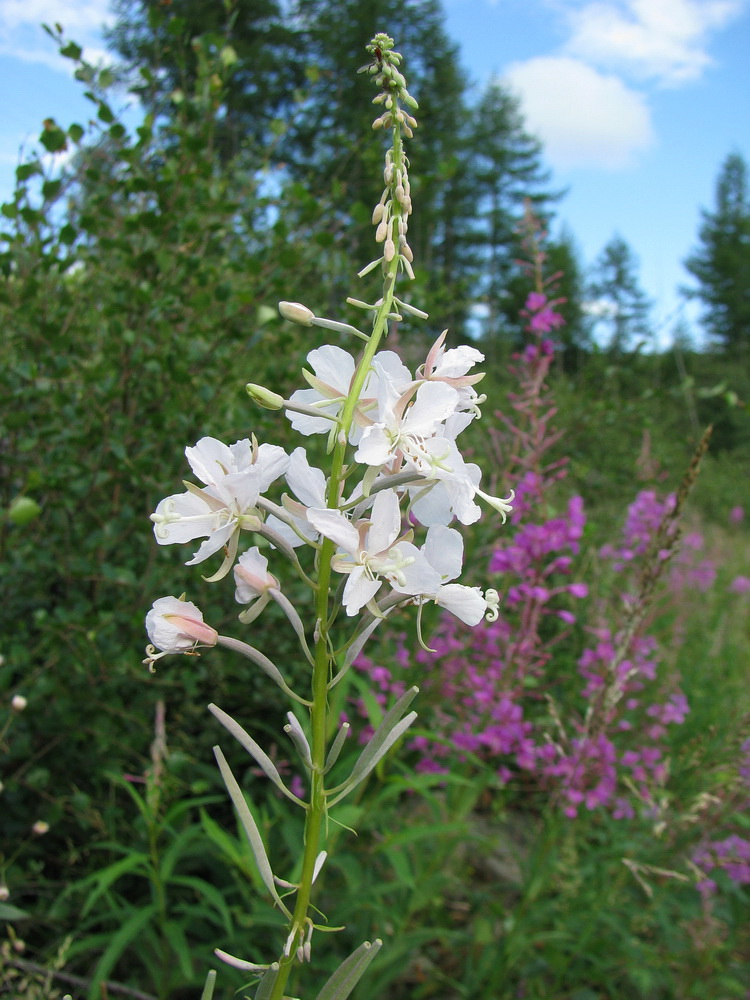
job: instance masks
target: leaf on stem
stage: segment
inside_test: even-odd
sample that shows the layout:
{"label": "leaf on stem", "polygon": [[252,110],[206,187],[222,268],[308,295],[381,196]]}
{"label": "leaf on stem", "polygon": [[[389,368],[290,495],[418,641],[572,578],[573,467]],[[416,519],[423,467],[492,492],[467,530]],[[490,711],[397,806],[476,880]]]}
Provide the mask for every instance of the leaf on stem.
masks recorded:
{"label": "leaf on stem", "polygon": [[272,869],[259,831],[245,799],[244,795],[219,747],[215,745],[214,752],[223,778],[248,839],[262,880],[276,904],[291,921],[292,916],[276,890]]}
{"label": "leaf on stem", "polygon": [[304,805],[285,785],[275,765],[255,740],[230,716],[213,704],[209,704],[209,709],[212,713],[238,741],[256,761],[266,775],[281,792],[297,804]]}
{"label": "leaf on stem", "polygon": [[354,951],[331,976],[317,996],[317,1000],[346,1000],[383,944],[379,938],[372,942],[365,942]]}
{"label": "leaf on stem", "polygon": [[268,969],[261,980],[255,995],[254,1000],[267,1000],[271,995],[279,970],[279,964],[275,961]]}
{"label": "leaf on stem", "polygon": [[339,793],[328,805],[333,806],[339,801],[368,775],[394,744],[416,719],[417,713],[412,711],[402,719],[403,714],[420,689],[415,686],[406,691],[386,715],[356,762],[348,779],[335,789]]}
{"label": "leaf on stem", "polygon": [[203,991],[201,996],[201,1000],[212,1000],[217,974],[215,970],[210,970],[208,971]]}

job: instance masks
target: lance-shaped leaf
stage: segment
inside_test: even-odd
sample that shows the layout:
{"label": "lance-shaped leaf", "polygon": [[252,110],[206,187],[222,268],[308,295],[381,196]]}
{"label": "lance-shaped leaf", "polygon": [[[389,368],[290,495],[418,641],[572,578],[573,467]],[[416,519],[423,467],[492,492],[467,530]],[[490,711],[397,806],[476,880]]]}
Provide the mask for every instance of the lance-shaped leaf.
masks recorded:
{"label": "lance-shaped leaf", "polygon": [[304,805],[285,785],[275,765],[255,740],[230,716],[213,704],[209,704],[209,710],[241,744],[256,761],[266,775],[281,792],[297,804]]}
{"label": "lance-shaped leaf", "polygon": [[350,723],[344,722],[338,732],[330,748],[325,762],[324,773],[328,772],[336,762],[350,730]]}
{"label": "lance-shaped leaf", "polygon": [[291,920],[291,914],[276,890],[272,869],[259,831],[245,799],[244,795],[219,747],[215,745],[214,750],[219,768],[248,839],[262,880],[276,904],[287,917]]}
{"label": "lance-shaped leaf", "polygon": [[306,736],[299,721],[293,712],[288,712],[287,717],[289,721],[288,725],[284,726],[284,731],[288,734],[306,767],[312,770],[311,750]]}
{"label": "lance-shaped leaf", "polygon": [[316,1000],[346,1000],[383,944],[379,938],[373,942],[365,942],[351,954],[333,974],[326,983],[318,995]]}
{"label": "lance-shaped leaf", "polygon": [[255,994],[254,1000],[267,1000],[271,995],[279,970],[279,964],[275,962],[268,968],[260,982],[258,989]]}
{"label": "lance-shaped leaf", "polygon": [[301,697],[289,687],[275,664],[259,650],[240,640],[227,636],[219,635],[217,640],[220,645],[238,652],[258,665],[286,694],[299,703],[309,707],[312,703]]}
{"label": "lance-shaped leaf", "polygon": [[415,686],[408,689],[385,716],[369,742],[364,748],[347,779],[340,786],[330,791],[340,793],[328,804],[333,806],[366,777],[417,717],[417,712],[411,712],[402,719],[403,714],[420,689]]}
{"label": "lance-shaped leaf", "polygon": [[208,971],[203,991],[201,996],[201,1000],[212,1000],[217,974],[215,970],[210,970]]}

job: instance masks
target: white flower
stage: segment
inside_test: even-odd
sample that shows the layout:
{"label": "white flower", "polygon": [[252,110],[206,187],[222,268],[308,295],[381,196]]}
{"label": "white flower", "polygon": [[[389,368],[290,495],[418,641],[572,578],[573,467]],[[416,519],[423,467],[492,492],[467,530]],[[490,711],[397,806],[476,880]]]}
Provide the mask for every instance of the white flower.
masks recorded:
{"label": "white flower", "polygon": [[19,713],[25,710],[28,703],[26,697],[20,694],[15,694],[11,700],[11,706],[14,711]]}
{"label": "white flower", "polygon": [[154,533],[159,544],[183,543],[207,536],[187,565],[200,563],[224,547],[228,547],[225,559],[219,571],[211,579],[219,579],[228,572],[236,554],[239,530],[243,528],[253,529],[259,525],[259,513],[255,508],[258,498],[286,469],[289,459],[282,448],[245,439],[228,446],[213,438],[204,437],[192,448],[186,448],[186,455],[195,475],[206,485],[203,489],[187,483],[188,492],[170,496],[161,501],[151,519],[154,523]]}
{"label": "white flower", "polygon": [[312,540],[318,537],[318,531],[307,521],[307,508],[312,507],[325,508],[327,482],[324,473],[318,468],[311,466],[304,448],[298,447],[291,454],[285,476],[288,485],[297,499],[284,495],[281,502],[290,522],[288,523],[273,515],[267,518],[266,524],[293,547],[299,546],[307,540]]}
{"label": "white flower", "polygon": [[[403,392],[381,368],[379,374],[377,420],[363,432],[354,460],[372,467],[379,467],[403,464],[421,473],[427,472],[432,466],[432,458],[425,444],[436,435],[441,424],[455,412],[459,400],[458,391],[443,383],[424,383],[414,392],[413,384]],[[379,367],[374,363],[377,372]]]}
{"label": "white flower", "polygon": [[478,587],[470,587],[450,582],[461,574],[463,559],[463,539],[456,529],[436,525],[428,530],[426,540],[421,550],[429,563],[440,575],[441,583],[433,592],[424,595],[439,606],[447,609],[466,624],[473,626],[481,621],[487,611],[487,602]]}
{"label": "white flower", "polygon": [[32,826],[32,833],[35,835],[40,836],[44,835],[49,832],[50,827],[48,822],[41,820],[36,820]]}
{"label": "white flower", "polygon": [[310,352],[306,358],[314,371],[303,370],[304,376],[311,388],[296,390],[291,397],[291,402],[314,408],[327,416],[316,417],[308,414],[287,410],[287,414],[294,429],[305,436],[317,433],[329,433],[332,426],[331,418],[337,417],[348,395],[355,368],[354,358],[344,350],[334,345],[325,345]]}
{"label": "white flower", "polygon": [[393,491],[383,490],[377,494],[368,520],[361,520],[353,525],[341,511],[314,509],[308,510],[308,519],[321,533],[339,546],[339,551],[331,562],[336,572],[348,574],[343,596],[343,603],[349,616],[355,615],[376,595],[385,578],[398,593],[416,595],[434,592],[441,582],[439,574],[428,563],[424,556],[409,540],[411,532],[399,538],[401,522],[398,498]]}
{"label": "white flower", "polygon": [[[168,596],[155,601],[146,618],[146,629],[152,645],[147,648],[148,658],[145,662],[150,665],[162,655],[192,651],[198,644],[209,646],[217,645],[218,635],[216,630],[204,622],[202,613],[196,605],[173,596]],[[156,649],[162,652],[157,654]]]}
{"label": "white flower", "polygon": [[[448,331],[446,329],[432,346],[420,374],[421,379],[435,381],[443,381],[458,389],[462,389],[473,386],[484,377],[484,372],[471,375],[466,374],[475,364],[484,360],[484,356],[478,349],[465,345],[446,350],[443,345]],[[467,398],[471,399],[473,394],[467,394]]]}

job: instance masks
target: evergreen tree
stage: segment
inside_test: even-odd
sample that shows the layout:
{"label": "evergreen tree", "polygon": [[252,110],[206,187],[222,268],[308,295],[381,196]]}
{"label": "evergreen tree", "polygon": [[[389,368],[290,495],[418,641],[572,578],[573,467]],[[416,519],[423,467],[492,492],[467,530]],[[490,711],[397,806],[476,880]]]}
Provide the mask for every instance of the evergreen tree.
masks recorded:
{"label": "evergreen tree", "polygon": [[594,264],[592,278],[588,284],[587,295],[590,305],[590,312],[594,319],[594,330],[611,354],[618,354],[636,346],[637,342],[649,338],[651,331],[649,321],[650,303],[640,285],[638,277],[638,261],[628,243],[616,234],[606,245]]}
{"label": "evergreen tree", "polygon": [[747,352],[750,347],[750,196],[747,165],[740,153],[731,153],[723,163],[716,183],[716,205],[713,212],[703,211],[699,233],[700,247],[685,260],[685,266],[698,282],[698,290],[687,290],[687,295],[700,299],[704,305],[703,322],[706,332],[725,349],[734,354]]}
{"label": "evergreen tree", "polygon": [[522,254],[519,228],[527,203],[546,229],[552,214],[552,204],[562,196],[549,190],[550,172],[542,165],[542,144],[526,131],[519,100],[507,89],[495,83],[486,89],[473,113],[471,132],[467,145],[470,162],[469,184],[477,203],[473,224],[463,238],[473,252],[469,258],[476,274],[475,294],[486,306],[484,337],[489,340],[498,338],[516,345],[521,337],[519,314],[528,292],[527,283],[519,270],[518,259]]}

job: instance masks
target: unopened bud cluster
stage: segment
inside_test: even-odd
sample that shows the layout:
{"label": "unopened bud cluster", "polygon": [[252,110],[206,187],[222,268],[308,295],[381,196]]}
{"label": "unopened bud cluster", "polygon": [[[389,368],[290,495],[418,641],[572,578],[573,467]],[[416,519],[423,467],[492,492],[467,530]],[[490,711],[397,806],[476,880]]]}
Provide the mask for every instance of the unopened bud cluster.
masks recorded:
{"label": "unopened bud cluster", "polygon": [[[411,138],[418,122],[412,115],[402,109],[401,102],[416,110],[417,102],[407,91],[404,78],[398,69],[402,56],[392,49],[393,41],[386,35],[376,35],[368,50],[374,55],[374,61],[359,71],[371,73],[381,91],[372,101],[386,109],[373,123],[373,129],[390,128],[394,134],[394,146],[387,151],[384,172],[384,191],[373,212],[372,222],[376,227],[375,241],[383,245],[383,261],[386,266],[398,255],[399,262],[410,278],[415,278],[412,267],[413,253],[407,241],[408,218],[412,211],[408,173],[408,162],[401,145],[401,134]],[[364,273],[377,263],[373,262]]]}

